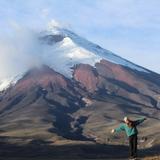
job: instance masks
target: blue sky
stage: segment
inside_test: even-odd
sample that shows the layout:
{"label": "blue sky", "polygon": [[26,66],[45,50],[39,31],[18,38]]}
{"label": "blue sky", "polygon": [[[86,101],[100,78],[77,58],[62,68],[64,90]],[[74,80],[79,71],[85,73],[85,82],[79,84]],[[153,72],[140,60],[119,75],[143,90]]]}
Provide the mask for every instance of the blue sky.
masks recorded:
{"label": "blue sky", "polygon": [[160,4],[160,0],[0,0],[0,37],[4,37],[8,34],[13,34],[15,28],[19,26],[27,27],[33,29],[40,30],[45,28],[50,20],[54,19],[58,21],[64,25],[68,26],[74,31],[80,35],[123,57],[138,64],[160,73],[160,67],[159,63],[160,55],[160,10],[159,8]]}

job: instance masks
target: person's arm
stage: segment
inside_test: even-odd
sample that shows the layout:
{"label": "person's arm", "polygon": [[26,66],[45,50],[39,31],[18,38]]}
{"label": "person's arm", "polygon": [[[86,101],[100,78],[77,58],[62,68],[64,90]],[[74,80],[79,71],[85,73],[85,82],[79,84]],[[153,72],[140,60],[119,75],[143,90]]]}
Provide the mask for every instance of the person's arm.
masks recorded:
{"label": "person's arm", "polygon": [[143,118],[139,119],[135,121],[135,125],[138,125],[142,123],[146,120],[146,118]]}
{"label": "person's arm", "polygon": [[125,124],[120,124],[119,127],[113,130],[112,129],[112,133],[116,132],[117,133],[121,132],[119,131],[124,131],[125,130],[124,125]]}

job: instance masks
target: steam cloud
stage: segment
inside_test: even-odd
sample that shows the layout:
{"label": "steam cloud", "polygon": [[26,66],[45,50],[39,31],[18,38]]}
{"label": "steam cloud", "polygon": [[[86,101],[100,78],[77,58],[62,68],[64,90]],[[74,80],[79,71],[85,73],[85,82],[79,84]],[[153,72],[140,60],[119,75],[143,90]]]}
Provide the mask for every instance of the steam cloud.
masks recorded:
{"label": "steam cloud", "polygon": [[39,43],[38,45],[37,37],[35,32],[25,28],[19,28],[18,30],[14,30],[16,31],[11,35],[0,39],[0,80],[19,74],[23,73],[31,67],[36,66],[34,65],[39,65],[43,63],[43,60],[41,56],[41,51]]}
{"label": "steam cloud", "polygon": [[[39,43],[38,38],[38,36],[39,32],[30,29],[25,27],[23,27],[15,23],[12,25],[13,29],[12,34],[5,37],[0,38],[0,81],[7,78],[14,77],[17,75],[22,74],[28,70],[30,68],[36,66],[40,66],[41,64],[45,64],[49,65],[50,59],[47,57],[49,57],[49,53],[47,53],[43,50],[43,46]],[[48,24],[48,29],[50,30],[51,28],[63,26],[67,27],[66,25],[62,25],[62,24],[54,20],[51,20]]]}

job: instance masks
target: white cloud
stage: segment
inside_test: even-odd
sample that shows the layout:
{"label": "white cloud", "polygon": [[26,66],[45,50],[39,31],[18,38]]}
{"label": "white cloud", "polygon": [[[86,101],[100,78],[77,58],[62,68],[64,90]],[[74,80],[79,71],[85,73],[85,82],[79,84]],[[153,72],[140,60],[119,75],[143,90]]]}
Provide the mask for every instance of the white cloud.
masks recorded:
{"label": "white cloud", "polygon": [[[37,65],[41,63],[41,59],[39,55],[38,57],[40,49],[37,42],[34,37],[35,36],[33,31],[31,31],[25,28],[21,28],[16,26],[15,31],[14,34],[10,35],[11,36],[4,37],[0,39],[0,57],[1,55],[0,62],[0,77],[1,79],[11,77],[9,76],[14,76],[27,70],[28,68],[34,66],[32,65]],[[18,27],[18,30],[16,30],[17,29]]]}

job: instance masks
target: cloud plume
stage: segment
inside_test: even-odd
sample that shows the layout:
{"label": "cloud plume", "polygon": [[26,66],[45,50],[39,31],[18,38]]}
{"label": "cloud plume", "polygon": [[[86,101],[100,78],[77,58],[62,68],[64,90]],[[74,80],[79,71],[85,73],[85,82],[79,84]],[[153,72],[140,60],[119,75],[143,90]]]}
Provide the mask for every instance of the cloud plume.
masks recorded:
{"label": "cloud plume", "polygon": [[28,68],[33,66],[34,65],[38,65],[42,63],[42,61],[40,55],[40,47],[37,41],[36,37],[36,33],[26,28],[22,28],[18,27],[18,29],[16,28],[12,35],[1,38],[0,41],[0,79],[6,78],[20,74],[27,70]]}

